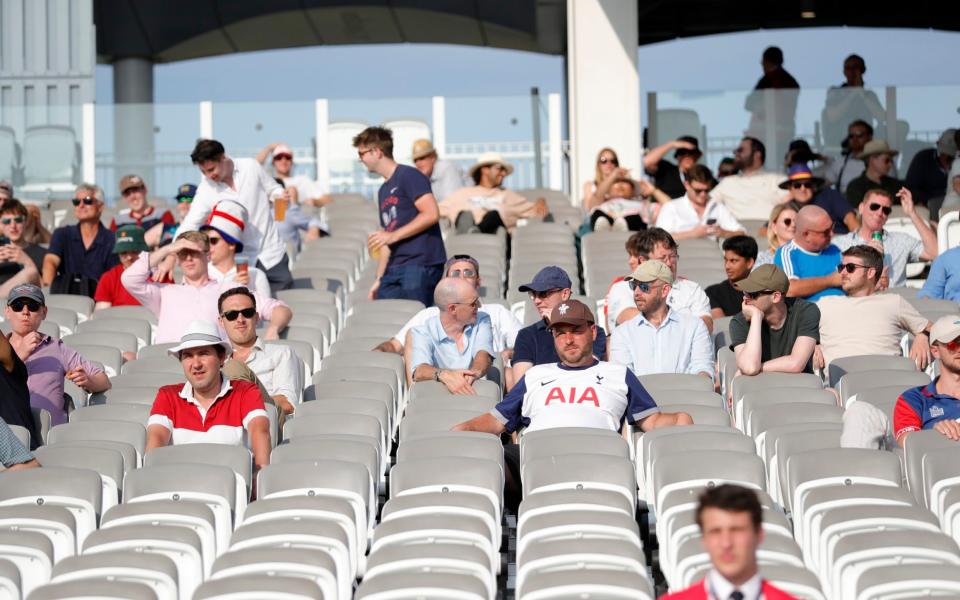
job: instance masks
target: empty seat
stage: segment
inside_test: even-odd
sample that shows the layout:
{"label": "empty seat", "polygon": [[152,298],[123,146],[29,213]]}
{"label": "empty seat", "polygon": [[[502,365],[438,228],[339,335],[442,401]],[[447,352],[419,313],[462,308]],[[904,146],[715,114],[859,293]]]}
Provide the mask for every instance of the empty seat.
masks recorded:
{"label": "empty seat", "polygon": [[158,387],[150,386],[136,386],[127,385],[120,387],[114,387],[109,390],[91,395],[90,405],[109,404],[139,404],[151,407],[155,400],[158,393]]}
{"label": "empty seat", "polygon": [[0,597],[14,600],[21,597],[21,580],[19,570],[13,562],[4,559],[0,559]]}
{"label": "empty seat", "polygon": [[642,552],[635,546],[622,540],[610,539],[575,539],[573,540],[545,541],[532,544],[526,548],[521,562],[518,557],[517,574],[517,589],[519,597],[523,597],[526,580],[530,574],[541,570],[555,572],[573,569],[584,572],[602,571],[631,572],[641,576],[646,576],[646,563]]}
{"label": "empty seat", "polygon": [[370,555],[364,579],[373,579],[386,574],[399,573],[451,572],[472,575],[484,583],[487,593],[487,598],[492,600],[496,596],[497,586],[494,574],[490,571],[487,557],[480,548],[463,544],[434,542],[427,544],[415,544],[383,546]]}
{"label": "empty seat", "polygon": [[182,366],[175,358],[167,356],[161,357],[139,358],[136,360],[125,363],[122,368],[122,374],[127,375],[137,375],[143,373],[152,373],[169,375],[167,384],[172,384],[185,381],[185,377]]}
{"label": "empty seat", "polygon": [[768,373],[762,373],[755,376],[736,376],[731,383],[732,387],[732,398],[735,403],[747,392],[765,389],[774,389],[780,387],[801,387],[818,389],[823,387],[822,381],[814,374]]}
{"label": "empty seat", "polygon": [[35,590],[30,596],[30,600],[87,600],[94,597],[100,600],[160,600],[154,589],[146,584],[129,581],[113,581],[102,579],[92,579],[90,580],[72,581],[61,583],[50,583]]}
{"label": "empty seat", "polygon": [[412,414],[406,417],[401,421],[399,431],[399,438],[402,446],[403,440],[415,438],[422,435],[450,431],[453,426],[478,416],[474,410],[450,410],[435,410]]}
{"label": "empty seat", "polygon": [[898,356],[863,355],[861,356],[849,356],[833,360],[828,367],[828,382],[831,387],[836,387],[842,377],[848,373],[863,371],[917,371],[917,366],[913,359],[908,357]]}
{"label": "empty seat", "polygon": [[336,574],[336,565],[332,557],[324,551],[301,547],[272,547],[270,548],[251,548],[243,550],[232,550],[218,558],[213,568],[212,579],[218,579],[258,575],[264,578],[277,576],[286,577],[298,577],[311,580],[320,588],[323,598],[333,599],[338,597]]}
{"label": "empty seat", "polygon": [[501,571],[501,563],[497,542],[491,541],[488,523],[481,517],[465,514],[453,514],[445,512],[434,515],[420,515],[412,514],[397,516],[383,522],[375,529],[371,545],[371,554],[375,554],[385,548],[389,547],[415,545],[437,542],[462,544],[475,547],[481,550],[487,558],[487,569],[492,573]]}
{"label": "empty seat", "polygon": [[387,600],[393,598],[421,598],[425,600],[455,599],[460,600],[487,600],[488,596],[483,581],[472,575],[460,573],[430,572],[392,572],[379,574],[373,577],[365,578],[357,589],[354,598],[358,600]]}
{"label": "empty seat", "polygon": [[20,531],[12,529],[0,529],[0,559],[11,562],[18,568],[20,576],[20,588],[24,597],[28,596],[35,588],[48,581],[54,564],[54,553],[53,546],[48,538],[41,533],[30,531]]}
{"label": "empty seat", "polygon": [[525,580],[523,598],[527,600],[560,600],[566,598],[603,598],[607,600],[652,600],[655,596],[650,583],[646,576],[627,570],[607,570],[572,568],[558,571],[548,569],[532,571]]}
{"label": "empty seat", "polygon": [[735,419],[739,428],[749,435],[753,435],[750,426],[750,420],[753,410],[760,408],[766,408],[782,404],[789,404],[806,403],[830,406],[837,406],[836,396],[830,391],[821,389],[784,387],[774,389],[753,391],[744,393],[739,401],[734,406]]}
{"label": "empty seat", "polygon": [[170,358],[168,351],[171,348],[175,347],[178,343],[169,342],[171,343],[152,344],[142,347],[137,352],[137,359],[156,358]]}
{"label": "empty seat", "polygon": [[124,332],[132,334],[137,337],[138,343],[140,347],[150,344],[152,340],[151,323],[145,320],[126,318],[115,318],[104,316],[100,316],[95,314],[93,318],[78,324],[75,332],[83,334],[94,332],[103,332],[107,333],[116,332]]}
{"label": "empty seat", "polygon": [[102,510],[105,511],[119,502],[119,491],[121,487],[124,475],[124,459],[121,453],[113,449],[90,447],[78,451],[77,447],[53,445],[39,447],[33,454],[43,467],[64,467],[76,469],[88,469],[97,472],[101,478],[102,488]]}
{"label": "empty seat", "polygon": [[913,596],[920,590],[931,597],[960,597],[960,569],[949,568],[942,564],[904,564],[902,565],[885,565],[881,568],[867,570],[857,581],[857,600],[884,600],[892,598],[904,598]]}
{"label": "empty seat", "polygon": [[713,382],[709,379],[700,375],[690,374],[686,374],[665,373],[663,374],[650,374],[639,377],[640,382],[648,391],[657,390],[673,390],[678,391],[683,390],[712,392],[714,388]]}
{"label": "empty seat", "polygon": [[102,580],[130,582],[144,584],[154,591],[158,600],[177,600],[177,566],[172,560],[163,555],[122,551],[106,552],[89,554],[67,558],[54,566],[51,583],[76,582],[90,580]]}
{"label": "empty seat", "polygon": [[960,459],[960,446],[939,432],[932,429],[912,432],[905,438],[903,450],[907,484],[910,490],[922,505],[933,508],[928,497],[925,492],[936,482],[924,480],[924,461],[926,455],[936,451],[944,451],[951,453]]}
{"label": "empty seat", "polygon": [[44,505],[14,505],[0,507],[0,530],[18,531],[39,533],[46,537],[51,545],[53,562],[55,563],[69,556],[73,556],[77,551],[76,534],[76,520],[70,510],[61,506]]}
{"label": "empty seat", "polygon": [[147,404],[119,403],[112,404],[92,405],[79,408],[70,413],[68,420],[72,423],[84,421],[122,421],[136,423],[146,426],[150,413],[151,406]]}
{"label": "empty seat", "polygon": [[138,461],[141,461],[146,441],[146,432],[144,426],[136,423],[108,420],[98,420],[96,421],[81,421],[62,424],[51,428],[49,435],[48,444],[55,444],[65,442],[70,443],[78,441],[106,441],[121,442],[131,445],[137,451]]}
{"label": "empty seat", "polygon": [[849,404],[861,390],[883,386],[902,385],[904,389],[929,384],[931,377],[924,372],[895,370],[893,371],[872,370],[848,373],[839,379],[837,390],[843,405]]}
{"label": "empty seat", "polygon": [[103,485],[100,475],[95,471],[84,469],[57,467],[21,470],[4,474],[3,484],[0,488],[0,506],[43,504],[65,507],[70,510],[76,518],[76,533],[78,546],[82,544],[84,539],[98,527],[102,504]]}
{"label": "empty seat", "polygon": [[504,476],[501,465],[496,462],[488,460],[462,457],[436,457],[423,459],[411,459],[398,464],[391,470],[390,487],[390,497],[394,498],[406,494],[415,494],[442,491],[457,491],[475,494],[486,499],[497,517],[497,523],[502,512]]}

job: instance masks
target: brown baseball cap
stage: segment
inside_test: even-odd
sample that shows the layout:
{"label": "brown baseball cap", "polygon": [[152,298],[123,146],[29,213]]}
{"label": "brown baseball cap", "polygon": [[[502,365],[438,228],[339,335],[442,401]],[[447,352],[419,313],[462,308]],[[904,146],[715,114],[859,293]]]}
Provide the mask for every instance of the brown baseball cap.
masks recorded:
{"label": "brown baseball cap", "polygon": [[119,188],[121,194],[132,188],[143,187],[145,184],[142,178],[137,175],[131,175],[126,175],[121,178]]}
{"label": "brown baseball cap", "polygon": [[783,270],[779,267],[773,264],[766,264],[756,268],[745,278],[734,283],[734,287],[743,292],[778,291],[785,294],[789,288],[789,280]]}
{"label": "brown baseball cap", "polygon": [[578,326],[596,323],[595,318],[588,306],[581,302],[576,300],[568,300],[555,307],[551,313],[549,321],[551,328],[557,325],[564,324]]}

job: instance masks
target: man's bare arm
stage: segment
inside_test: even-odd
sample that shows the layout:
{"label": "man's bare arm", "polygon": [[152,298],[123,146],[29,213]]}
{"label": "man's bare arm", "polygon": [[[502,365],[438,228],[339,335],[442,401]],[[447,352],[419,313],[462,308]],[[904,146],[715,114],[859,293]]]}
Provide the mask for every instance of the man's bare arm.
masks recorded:
{"label": "man's bare arm", "polygon": [[499,435],[506,430],[504,424],[488,413],[474,418],[462,423],[456,425],[451,429],[454,431],[472,431],[488,433],[495,435]]}

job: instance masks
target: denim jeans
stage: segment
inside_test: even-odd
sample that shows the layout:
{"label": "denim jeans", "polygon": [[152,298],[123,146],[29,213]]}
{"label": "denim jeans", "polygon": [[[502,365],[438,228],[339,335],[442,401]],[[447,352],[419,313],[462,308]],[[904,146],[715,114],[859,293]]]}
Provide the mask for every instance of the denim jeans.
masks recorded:
{"label": "denim jeans", "polygon": [[443,273],[443,264],[429,266],[417,265],[408,265],[396,267],[388,267],[381,280],[377,293],[377,299],[404,299],[419,300],[426,306],[432,306],[434,289],[441,278]]}

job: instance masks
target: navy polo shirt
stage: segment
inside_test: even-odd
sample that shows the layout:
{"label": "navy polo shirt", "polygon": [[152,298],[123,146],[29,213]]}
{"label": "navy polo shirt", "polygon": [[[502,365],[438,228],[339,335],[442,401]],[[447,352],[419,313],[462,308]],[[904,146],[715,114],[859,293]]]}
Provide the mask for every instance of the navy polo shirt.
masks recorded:
{"label": "navy polo shirt", "polygon": [[[552,333],[548,330],[546,321],[542,319],[537,322],[522,329],[518,332],[514,346],[514,351],[512,360],[513,364],[521,362],[529,362],[535,365],[559,362]],[[606,335],[603,329],[597,326],[597,335],[593,345],[593,354],[602,361],[606,350]]]}
{"label": "navy polo shirt", "polygon": [[89,248],[85,248],[78,224],[59,227],[53,232],[49,248],[50,253],[56,254],[61,260],[58,272],[63,275],[81,275],[98,281],[104,272],[119,264],[118,256],[112,252],[116,236],[100,222],[97,234]]}

